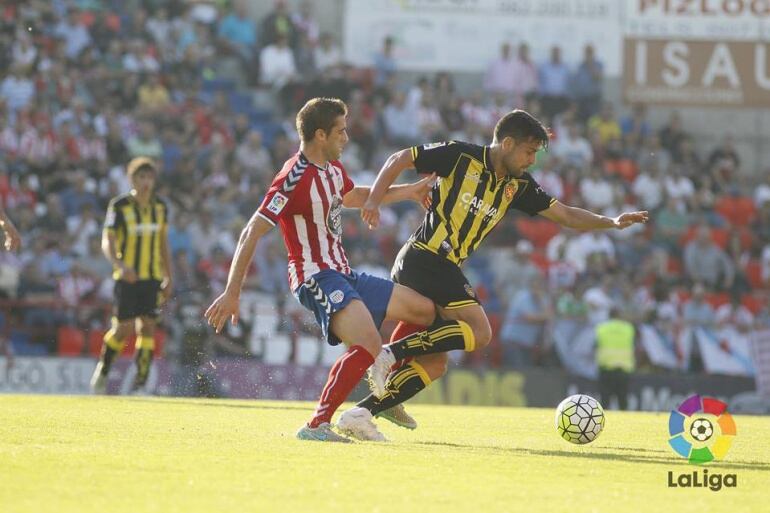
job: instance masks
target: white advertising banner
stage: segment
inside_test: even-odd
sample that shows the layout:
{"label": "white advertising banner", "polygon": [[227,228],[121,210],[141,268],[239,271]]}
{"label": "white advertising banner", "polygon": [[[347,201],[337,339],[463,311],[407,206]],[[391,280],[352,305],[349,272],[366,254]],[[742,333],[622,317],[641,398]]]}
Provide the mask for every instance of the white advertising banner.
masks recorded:
{"label": "white advertising banner", "polygon": [[752,344],[754,361],[756,366],[756,373],[755,377],[758,392],[764,397],[770,399],[770,330],[763,330],[752,333]]}
{"label": "white advertising banner", "polygon": [[625,0],[624,26],[623,31],[626,37],[637,39],[665,39],[719,41],[770,41],[770,1],[766,0]]}
{"label": "white advertising banner", "polygon": [[623,21],[623,88],[626,101],[676,105],[744,107],[770,107],[770,0],[627,0]]}
{"label": "white advertising banner", "polygon": [[9,362],[5,357],[0,357],[0,393],[90,394],[89,381],[96,364],[96,359],[92,358],[23,357],[15,357]]}
{"label": "white advertising banner", "polygon": [[534,62],[546,62],[551,46],[561,46],[564,61],[574,66],[581,62],[585,45],[590,43],[595,47],[598,58],[605,64],[605,74],[617,76],[621,69],[621,3],[615,0],[347,0],[346,6],[344,50],[347,61],[360,66],[372,66],[374,54],[381,50],[384,37],[391,36],[396,41],[394,58],[401,70],[482,72],[489,62],[498,56],[502,42],[510,42],[515,47],[522,42],[527,42]]}

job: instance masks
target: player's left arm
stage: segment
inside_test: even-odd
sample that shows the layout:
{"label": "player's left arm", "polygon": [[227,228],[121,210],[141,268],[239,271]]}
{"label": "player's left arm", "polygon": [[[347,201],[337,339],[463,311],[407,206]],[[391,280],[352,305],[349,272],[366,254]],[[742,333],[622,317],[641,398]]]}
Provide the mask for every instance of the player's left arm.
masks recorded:
{"label": "player's left arm", "polygon": [[614,217],[608,217],[577,207],[568,206],[563,204],[557,200],[553,200],[550,206],[544,210],[540,211],[539,214],[563,226],[579,230],[589,230],[608,229],[612,228],[623,229],[637,223],[646,223],[650,217],[647,211],[626,212]]}

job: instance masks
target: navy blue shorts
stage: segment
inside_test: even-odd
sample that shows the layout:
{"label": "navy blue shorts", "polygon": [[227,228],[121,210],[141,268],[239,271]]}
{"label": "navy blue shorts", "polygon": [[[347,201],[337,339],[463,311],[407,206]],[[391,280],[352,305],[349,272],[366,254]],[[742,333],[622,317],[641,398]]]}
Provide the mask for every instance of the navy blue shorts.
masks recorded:
{"label": "navy blue shorts", "polygon": [[325,338],[330,345],[338,345],[342,341],[331,332],[330,327],[331,315],[347,306],[354,299],[358,299],[363,302],[371,314],[378,330],[385,317],[394,286],[393,282],[366,274],[353,271],[349,276],[334,270],[327,269],[320,271],[304,282],[293,293],[301,304],[313,313],[323,332]]}

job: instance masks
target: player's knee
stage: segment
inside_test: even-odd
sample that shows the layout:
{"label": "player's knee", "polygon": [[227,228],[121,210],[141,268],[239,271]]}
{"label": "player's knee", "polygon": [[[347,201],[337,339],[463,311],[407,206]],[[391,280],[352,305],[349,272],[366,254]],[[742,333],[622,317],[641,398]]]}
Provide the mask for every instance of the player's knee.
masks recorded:
{"label": "player's knee", "polygon": [[437,353],[425,358],[418,358],[417,361],[423,368],[432,380],[436,380],[445,375],[448,369],[448,353]]}
{"label": "player's knee", "polygon": [[380,352],[382,348],[382,340],[378,332],[376,335],[372,334],[367,336],[363,336],[355,342],[355,345],[361,346],[365,349],[371,354],[373,358],[376,358]]}
{"label": "player's knee", "polygon": [[155,320],[150,318],[139,318],[137,322],[137,333],[142,336],[153,336],[155,327]]}
{"label": "player's knee", "polygon": [[488,321],[484,318],[484,322],[474,323],[476,324],[471,325],[475,340],[474,350],[482,349],[489,345],[492,337],[492,331]]}
{"label": "player's knee", "polygon": [[436,308],[433,302],[427,298],[422,297],[418,302],[414,310],[418,320],[414,323],[424,326],[428,326],[432,324],[436,318]]}

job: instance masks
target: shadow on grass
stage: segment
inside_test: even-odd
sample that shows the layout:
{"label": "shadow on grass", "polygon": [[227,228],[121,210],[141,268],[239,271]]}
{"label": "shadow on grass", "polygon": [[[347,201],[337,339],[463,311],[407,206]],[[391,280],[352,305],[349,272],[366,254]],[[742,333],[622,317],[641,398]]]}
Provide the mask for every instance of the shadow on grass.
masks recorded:
{"label": "shadow on grass", "polygon": [[[421,446],[435,446],[476,451],[485,450],[523,455],[588,459],[623,461],[633,463],[656,464],[656,465],[665,464],[696,470],[704,467],[692,465],[681,458],[649,455],[643,453],[660,453],[666,451],[625,448],[626,451],[632,450],[640,454],[628,454],[608,452],[588,451],[571,451],[488,446],[479,446],[441,442],[415,442],[414,445]],[[770,464],[761,462],[741,461],[728,461],[709,464],[707,468],[715,470],[741,470],[770,471]],[[623,451],[619,448],[599,447],[597,448]]]}
{"label": "shadow on grass", "polygon": [[225,400],[216,403],[195,401],[196,402],[168,399],[161,397],[155,398],[133,397],[123,397],[126,401],[145,402],[161,405],[176,404],[188,406],[203,406],[223,408],[253,409],[256,410],[291,410],[312,411],[312,407],[302,406],[294,406],[288,405],[284,406],[278,405],[246,404],[232,404]]}

